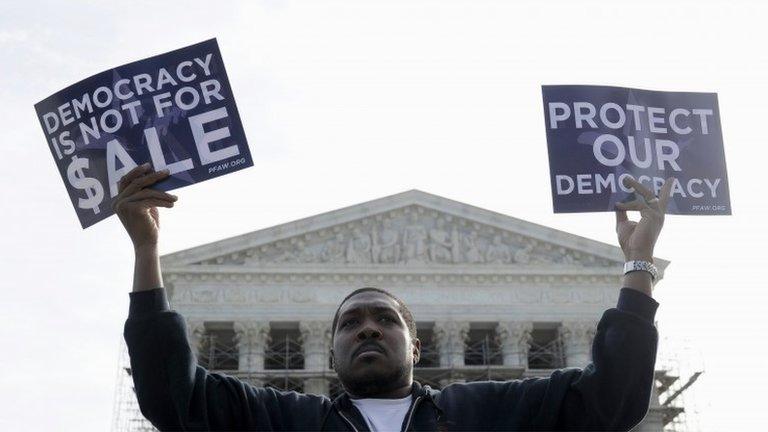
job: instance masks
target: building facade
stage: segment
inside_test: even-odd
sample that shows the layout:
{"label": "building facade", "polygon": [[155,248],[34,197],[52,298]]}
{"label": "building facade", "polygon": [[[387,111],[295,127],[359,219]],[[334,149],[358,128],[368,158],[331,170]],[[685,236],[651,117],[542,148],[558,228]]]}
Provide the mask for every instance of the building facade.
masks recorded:
{"label": "building facade", "polygon": [[[365,286],[383,287],[402,298],[414,312],[423,355],[415,370],[415,379],[438,388],[453,382],[514,379],[549,375],[556,367],[585,367],[590,361],[590,349],[596,325],[604,310],[616,306],[624,258],[620,248],[422,192],[414,190],[163,256],[163,277],[173,308],[186,317],[189,340],[203,366],[235,376],[254,384],[333,396],[342,391],[329,361],[331,319],[341,299],[354,289]],[[648,416],[635,431],[661,431],[674,415],[674,409],[660,405],[655,391]],[[662,272],[669,262],[656,260]]]}

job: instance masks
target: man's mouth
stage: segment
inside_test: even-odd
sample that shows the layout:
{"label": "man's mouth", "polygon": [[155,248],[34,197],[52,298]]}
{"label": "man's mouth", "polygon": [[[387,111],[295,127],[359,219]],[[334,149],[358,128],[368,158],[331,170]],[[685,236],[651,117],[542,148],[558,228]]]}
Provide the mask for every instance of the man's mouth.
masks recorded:
{"label": "man's mouth", "polygon": [[353,357],[358,357],[364,354],[375,353],[384,354],[384,349],[377,344],[365,344],[358,348],[354,353]]}

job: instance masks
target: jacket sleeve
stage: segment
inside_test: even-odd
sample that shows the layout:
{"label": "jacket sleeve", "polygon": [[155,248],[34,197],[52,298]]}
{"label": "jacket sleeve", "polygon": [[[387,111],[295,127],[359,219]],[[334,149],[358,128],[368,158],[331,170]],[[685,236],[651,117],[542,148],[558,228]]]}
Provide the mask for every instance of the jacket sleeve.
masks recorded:
{"label": "jacket sleeve", "polygon": [[606,311],[598,324],[592,348],[593,361],[583,369],[571,368],[556,370],[547,378],[529,378],[524,380],[477,382],[449,385],[439,394],[439,404],[447,416],[450,428],[455,430],[606,431],[628,430],[641,421],[648,409],[653,380],[657,341],[657,333],[652,321],[658,303],[644,294],[626,288],[621,290],[617,307]]}
{"label": "jacket sleeve", "polygon": [[649,406],[654,375],[658,336],[653,320],[658,303],[647,295],[624,287],[620,294],[617,307],[606,311],[598,324],[592,348],[592,362],[583,369],[569,369],[557,372],[538,386],[546,384],[540,409],[532,426],[554,425],[557,430],[629,430],[643,419]]}
{"label": "jacket sleeve", "polygon": [[[313,425],[301,423],[307,421],[312,422],[321,417],[326,407],[325,398],[293,392],[282,392],[269,388],[256,388],[233,377],[215,373],[211,373],[198,365],[187,340],[185,322],[181,315],[170,310],[164,289],[160,288],[131,294],[129,317],[125,323],[124,335],[128,348],[136,394],[142,414],[160,430],[281,430],[308,428]],[[298,411],[305,414],[299,418],[290,414]]]}

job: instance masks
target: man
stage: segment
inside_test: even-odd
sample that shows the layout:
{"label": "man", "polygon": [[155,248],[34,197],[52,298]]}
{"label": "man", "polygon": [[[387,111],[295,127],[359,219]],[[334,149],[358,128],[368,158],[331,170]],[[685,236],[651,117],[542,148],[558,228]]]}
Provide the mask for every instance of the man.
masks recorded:
{"label": "man", "polygon": [[[176,196],[147,188],[168,176],[168,171],[152,172],[147,164],[131,171],[120,182],[114,208],[134,244],[136,256],[133,291],[125,330],[137,396],[143,414],[161,430],[340,430],[344,431],[455,430],[628,430],[641,420],[647,411],[653,378],[657,339],[653,318],[658,305],[650,296],[655,269],[652,264],[653,249],[661,229],[672,182],[666,181],[658,198],[634,180],[627,179],[639,196],[633,203],[618,205],[616,229],[626,260],[632,263],[625,276],[617,307],[605,312],[597,328],[593,346],[593,362],[583,369],[556,370],[550,377],[502,382],[480,382],[450,385],[439,391],[413,382],[413,367],[419,360],[420,348],[412,315],[404,303],[386,291],[367,287],[356,291],[342,301],[333,320],[332,364],[346,392],[333,401],[323,396],[256,388],[229,376],[211,373],[197,365],[187,340],[184,318],[170,310],[162,285],[158,251],[159,216],[157,207],[173,207]],[[639,210],[642,217],[639,222],[628,221],[626,210]]]}

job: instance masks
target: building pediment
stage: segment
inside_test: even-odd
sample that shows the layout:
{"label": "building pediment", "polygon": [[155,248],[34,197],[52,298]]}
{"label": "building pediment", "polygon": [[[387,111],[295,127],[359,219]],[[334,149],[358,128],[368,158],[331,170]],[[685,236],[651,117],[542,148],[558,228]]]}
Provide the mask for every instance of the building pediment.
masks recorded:
{"label": "building pediment", "polygon": [[419,191],[413,190],[391,196],[185,250],[162,257],[164,268],[179,271],[186,269],[198,271],[204,266],[259,268],[308,267],[380,268],[384,267],[407,268],[417,267],[444,268],[473,266],[505,266],[526,267],[550,264],[572,267],[615,267],[624,260],[619,247],[598,242]]}

